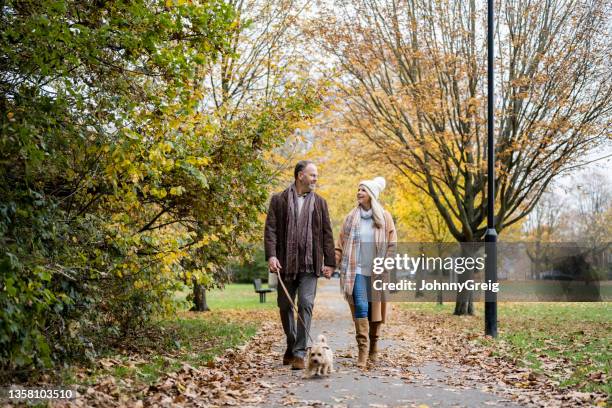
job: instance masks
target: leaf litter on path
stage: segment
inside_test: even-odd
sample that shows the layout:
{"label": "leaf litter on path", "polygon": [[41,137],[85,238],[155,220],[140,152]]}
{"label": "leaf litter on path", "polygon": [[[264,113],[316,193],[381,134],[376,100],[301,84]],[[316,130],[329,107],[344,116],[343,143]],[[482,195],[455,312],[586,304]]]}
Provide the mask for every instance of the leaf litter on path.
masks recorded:
{"label": "leaf litter on path", "polygon": [[[459,392],[463,389],[473,389],[502,396],[497,402],[510,401],[525,406],[566,407],[589,406],[606,406],[606,396],[600,393],[589,393],[572,390],[562,390],[554,380],[497,355],[492,345],[482,344],[482,336],[468,329],[474,318],[427,314],[395,307],[390,320],[385,326],[383,337],[393,341],[393,345],[381,351],[375,370],[359,371],[360,375],[389,378],[389,386],[408,383],[430,386],[434,396],[436,387]],[[279,372],[280,353],[272,350],[279,344],[284,344],[284,336],[279,322],[269,314],[257,317],[263,322],[256,335],[247,344],[227,351],[204,366],[196,367],[185,364],[178,370],[164,375],[152,385],[125,393],[114,377],[103,378],[93,385],[84,388],[77,399],[70,402],[69,406],[140,406],[164,407],[170,405],[181,407],[202,406],[267,406],[271,395],[282,394],[279,403],[286,406],[331,406],[318,400],[307,400],[296,397],[292,390],[304,385],[303,379],[288,374],[281,385],[271,380],[286,375]],[[433,361],[449,370],[439,379],[433,379],[420,368]],[[353,366],[347,359],[354,359],[354,349],[337,350],[337,356],[344,360],[337,365],[347,367]],[[335,397],[333,406],[344,406],[355,398],[351,390],[346,390],[346,395]],[[608,381],[604,373],[591,373],[594,381]],[[98,362],[103,368],[117,364],[117,360],[109,359]],[[416,406],[414,401],[398,401],[399,405]],[[547,361],[556,368],[563,361]],[[249,319],[254,317],[240,313],[239,318]],[[496,347],[503,347],[498,340]],[[447,385],[439,385],[441,380]],[[65,406],[60,402],[55,406]],[[486,405],[496,405],[494,401]]]}

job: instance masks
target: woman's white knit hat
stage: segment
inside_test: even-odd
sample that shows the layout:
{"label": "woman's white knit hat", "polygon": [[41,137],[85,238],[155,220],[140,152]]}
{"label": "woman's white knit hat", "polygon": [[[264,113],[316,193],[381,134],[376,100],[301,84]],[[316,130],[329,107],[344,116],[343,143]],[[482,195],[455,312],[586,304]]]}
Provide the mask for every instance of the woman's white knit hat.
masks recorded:
{"label": "woman's white knit hat", "polygon": [[380,193],[385,189],[386,183],[385,179],[382,177],[375,177],[374,179],[361,181],[359,185],[365,186],[373,197],[378,200]]}

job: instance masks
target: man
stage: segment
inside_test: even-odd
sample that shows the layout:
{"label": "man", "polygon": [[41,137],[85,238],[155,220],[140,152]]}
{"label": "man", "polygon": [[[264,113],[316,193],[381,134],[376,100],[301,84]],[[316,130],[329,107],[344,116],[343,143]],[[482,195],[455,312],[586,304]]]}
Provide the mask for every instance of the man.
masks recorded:
{"label": "man", "polygon": [[287,342],[287,348],[283,357],[283,365],[291,364],[293,369],[304,369],[304,360],[307,342],[307,332],[310,328],[312,313],[316,291],[317,279],[322,273],[328,280],[335,269],[335,256],[333,235],[326,201],[313,191],[317,182],[317,167],[310,161],[299,161],[294,170],[294,182],[284,191],[272,196],[265,224],[265,254],[271,272],[279,274],[295,304],[296,292],[298,299],[298,313],[306,327],[298,320],[296,321],[292,307],[280,284],[277,288],[277,302]]}

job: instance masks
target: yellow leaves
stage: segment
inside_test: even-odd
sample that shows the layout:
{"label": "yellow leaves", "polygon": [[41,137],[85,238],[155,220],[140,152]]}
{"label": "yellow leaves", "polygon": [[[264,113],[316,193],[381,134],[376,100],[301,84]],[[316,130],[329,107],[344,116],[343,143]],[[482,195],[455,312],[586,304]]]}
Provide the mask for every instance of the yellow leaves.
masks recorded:
{"label": "yellow leaves", "polygon": [[198,249],[204,247],[207,243],[208,245],[209,240],[206,238],[204,238],[197,242],[193,245],[192,246],[193,249]]}
{"label": "yellow leaves", "polygon": [[179,128],[182,123],[182,118],[175,118],[169,122],[170,128],[175,129]]}
{"label": "yellow leaves", "polygon": [[131,182],[135,184],[136,184],[143,178],[141,173],[133,166],[132,165],[128,171],[128,176]]}
{"label": "yellow leaves", "polygon": [[166,197],[167,195],[167,191],[163,188],[159,188],[153,187],[152,189],[151,187],[150,193],[153,197],[161,199]]}
{"label": "yellow leaves", "polygon": [[208,157],[200,157],[188,156],[186,160],[186,162],[194,166],[205,166],[209,164],[210,162],[210,158]]}
{"label": "yellow leaves", "polygon": [[165,0],[165,6],[168,7],[173,7],[182,6],[188,4],[192,4],[192,1],[190,0]]}
{"label": "yellow leaves", "polygon": [[127,137],[132,140],[140,140],[140,135],[136,132],[128,128],[124,128],[123,130],[123,134]]}
{"label": "yellow leaves", "polygon": [[151,149],[149,152],[148,159],[152,162],[158,162],[165,158],[164,157],[160,149]]}
{"label": "yellow leaves", "polygon": [[171,143],[172,142],[166,141],[160,144],[160,151],[164,153],[167,153],[171,152],[174,148],[173,144]]}
{"label": "yellow leaves", "polygon": [[74,170],[70,168],[66,168],[65,173],[66,178],[70,180],[76,177],[78,177],[78,175]]}
{"label": "yellow leaves", "polygon": [[171,265],[175,263],[179,260],[180,256],[177,252],[170,252],[170,253],[162,255],[160,261],[165,265]]}
{"label": "yellow leaves", "polygon": [[210,235],[205,235],[197,242],[193,245],[192,246],[193,249],[198,249],[203,247],[211,242],[216,242],[220,239],[214,234],[208,234]]}
{"label": "yellow leaves", "polygon": [[214,280],[212,274],[208,273],[213,271],[214,264],[213,266],[210,262],[206,267],[196,268],[184,271],[184,275],[187,281],[190,281],[195,278],[200,284],[207,286],[212,284]]}
{"label": "yellow leaves", "polygon": [[125,202],[127,205],[135,203],[138,201],[138,196],[133,192],[135,191],[129,190],[122,195]]}
{"label": "yellow leaves", "polygon": [[172,187],[170,190],[170,195],[176,196],[180,196],[186,191],[184,187],[182,186],[178,186],[176,187]]}
{"label": "yellow leaves", "polygon": [[229,28],[230,30],[234,30],[240,27],[241,23],[241,22],[240,18],[236,18],[230,25]]}
{"label": "yellow leaves", "polygon": [[423,192],[415,187],[407,180],[399,177],[395,184],[389,192],[392,196],[389,202],[388,209],[397,219],[399,227],[398,230],[400,240],[429,242],[430,241],[443,241],[451,239],[449,232],[431,199]]}
{"label": "yellow leaves", "polygon": [[203,286],[208,286],[212,284],[213,283],[213,279],[211,275],[207,273],[205,268],[200,268],[196,269],[193,269],[188,272],[189,277],[192,278],[191,277],[195,278],[198,282],[199,283],[205,285]]}
{"label": "yellow leaves", "polygon": [[148,165],[152,168],[160,168],[165,171],[171,170],[174,166],[174,159],[166,157],[167,154],[171,153],[174,148],[173,144],[169,141],[165,141],[150,149],[149,153],[148,158],[150,162]]}

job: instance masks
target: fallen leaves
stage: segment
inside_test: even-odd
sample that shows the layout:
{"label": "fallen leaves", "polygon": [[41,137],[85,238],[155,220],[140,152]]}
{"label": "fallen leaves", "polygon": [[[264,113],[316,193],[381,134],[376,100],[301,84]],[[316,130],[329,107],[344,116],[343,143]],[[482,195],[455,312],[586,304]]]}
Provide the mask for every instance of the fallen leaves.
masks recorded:
{"label": "fallen leaves", "polygon": [[[480,319],[473,317],[459,317],[398,308],[396,304],[390,321],[385,325],[383,339],[392,340],[393,346],[380,350],[378,363],[364,371],[353,371],[354,348],[349,346],[335,349],[339,370],[347,368],[354,381],[377,379],[391,387],[414,384],[432,389],[431,397],[441,390],[460,394],[465,390],[475,390],[504,397],[496,402],[506,401],[525,406],[568,407],[591,406],[607,406],[606,394],[571,388],[563,388],[557,375],[571,376],[571,362],[563,355],[550,355],[552,349],[560,353],[570,347],[553,341],[542,341],[541,345],[531,350],[538,358],[539,372],[529,366],[532,362],[508,352],[513,346],[510,341],[486,339],[480,332]],[[259,315],[237,310],[229,318],[256,321],[261,324],[257,334],[247,344],[226,350],[224,354],[201,365],[185,364],[161,377],[151,385],[139,388],[127,379],[118,379],[111,376],[99,379],[95,384],[81,388],[79,397],[69,406],[144,406],[161,407],[169,405],[182,407],[201,406],[268,406],[272,400],[278,405],[297,407],[331,406],[323,401],[296,396],[296,387],[305,385],[302,377],[285,367],[279,372],[281,353],[278,346],[284,343],[284,336],[276,315],[268,311]],[[331,397],[331,404],[339,407],[351,404],[357,397],[354,389],[333,390],[344,394]],[[107,358],[98,361],[99,366],[109,370],[122,365],[137,366],[140,360]],[[609,378],[604,370],[588,372],[587,378],[591,383],[608,384]],[[425,367],[433,362],[444,370],[444,374],[435,379]],[[322,316],[331,316],[336,312],[319,308],[314,311]],[[425,408],[420,402],[406,400],[407,406]],[[371,407],[377,406],[378,401],[368,401]],[[338,333],[350,339],[352,333]],[[592,340],[581,338],[580,345]],[[334,389],[328,383],[321,388]],[[495,401],[487,401],[486,405],[496,405]],[[583,336],[579,331],[570,335]],[[181,360],[175,358],[173,365]]]}
{"label": "fallen leaves", "polygon": [[[503,341],[483,341],[484,336],[474,330],[477,317],[464,317],[458,318],[449,314],[434,313],[396,308],[392,320],[387,326],[385,335],[400,341],[407,346],[403,350],[395,351],[393,356],[385,356],[408,370],[414,370],[414,367],[433,361],[457,369],[447,382],[451,385],[478,388],[484,385],[487,391],[506,396],[515,402],[530,406],[572,407],[579,406],[591,406],[606,403],[607,396],[600,392],[583,392],[561,388],[555,376],[537,373],[523,362],[510,358],[511,354],[503,352],[511,345]],[[548,373],[557,373],[568,367],[568,362],[562,357],[552,358],[546,353],[539,360],[541,370]],[[598,371],[588,375],[594,382],[607,381],[606,373]],[[563,349],[556,342],[549,341],[544,344],[549,348]]]}
{"label": "fallen leaves", "polygon": [[[123,380],[119,380],[111,375],[100,378],[95,384],[88,386],[81,386],[78,397],[68,404],[61,401],[54,403],[55,407],[72,406],[82,407],[89,406],[107,406],[111,407],[134,406],[164,407],[169,405],[181,407],[202,406],[237,406],[256,405],[263,402],[272,385],[263,379],[269,378],[281,357],[271,352],[272,345],[278,343],[283,338],[281,325],[276,322],[264,322],[255,336],[246,345],[228,350],[221,356],[217,357],[200,367],[184,363],[178,370],[166,374],[153,384],[140,389],[133,389]],[[125,364],[125,362],[115,358],[108,358],[99,360],[98,365],[107,369]]]}

